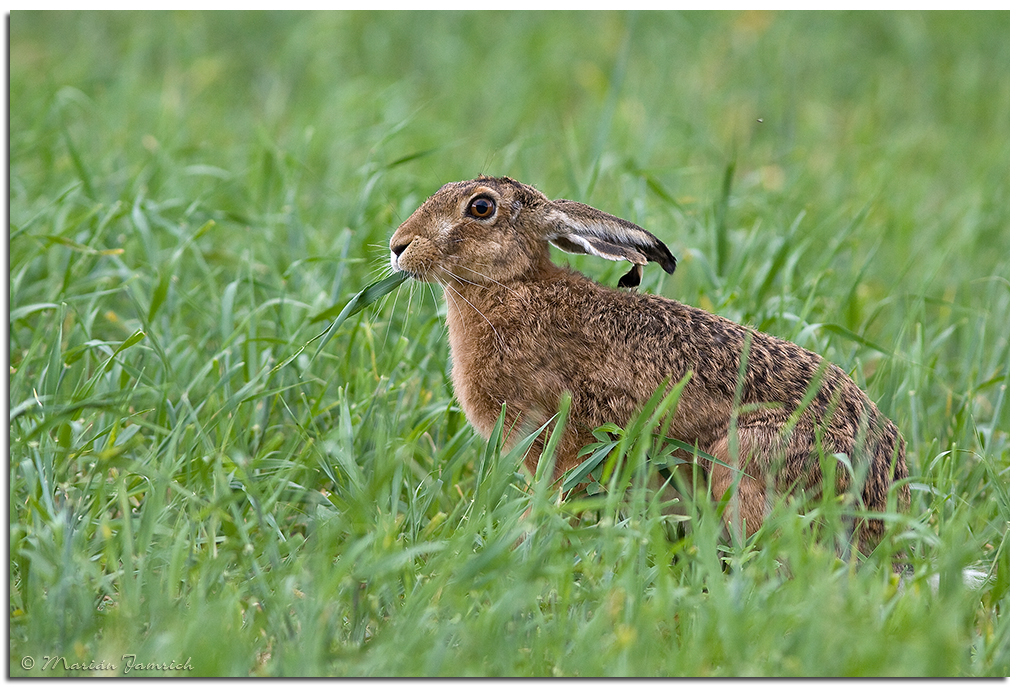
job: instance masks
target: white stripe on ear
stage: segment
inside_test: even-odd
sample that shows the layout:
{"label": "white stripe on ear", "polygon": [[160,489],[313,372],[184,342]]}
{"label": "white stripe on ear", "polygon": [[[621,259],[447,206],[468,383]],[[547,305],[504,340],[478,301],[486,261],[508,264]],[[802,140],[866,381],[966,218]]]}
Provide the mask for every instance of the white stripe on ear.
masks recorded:
{"label": "white stripe on ear", "polygon": [[589,254],[615,261],[627,260],[637,264],[647,264],[647,259],[639,252],[629,247],[607,242],[594,237],[586,237],[577,233],[570,233],[557,236],[551,239],[551,243],[565,252],[580,254]]}
{"label": "white stripe on ear", "polygon": [[667,247],[656,237],[637,225],[578,202],[565,200],[551,201],[545,216],[548,228],[547,240],[560,249],[572,253],[585,253],[616,261],[626,260],[636,265],[645,265],[651,260],[660,264],[666,272],[671,274],[675,270],[676,260]]}

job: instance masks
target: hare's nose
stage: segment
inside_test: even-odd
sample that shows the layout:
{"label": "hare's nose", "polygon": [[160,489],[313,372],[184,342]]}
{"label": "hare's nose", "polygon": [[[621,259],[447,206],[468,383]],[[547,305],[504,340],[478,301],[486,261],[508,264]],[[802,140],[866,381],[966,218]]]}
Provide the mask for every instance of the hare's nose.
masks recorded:
{"label": "hare's nose", "polygon": [[391,251],[395,258],[399,258],[404,251],[410,244],[410,242],[395,245],[391,245]]}

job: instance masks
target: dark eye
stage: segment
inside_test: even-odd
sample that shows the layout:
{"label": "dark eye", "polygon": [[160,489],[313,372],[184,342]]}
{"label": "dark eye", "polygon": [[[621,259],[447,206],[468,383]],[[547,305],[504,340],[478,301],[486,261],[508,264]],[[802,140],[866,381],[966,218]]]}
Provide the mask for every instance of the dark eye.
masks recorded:
{"label": "dark eye", "polygon": [[490,198],[486,196],[480,196],[473,199],[469,204],[469,211],[472,216],[478,218],[488,218],[494,214],[496,207],[495,202]]}

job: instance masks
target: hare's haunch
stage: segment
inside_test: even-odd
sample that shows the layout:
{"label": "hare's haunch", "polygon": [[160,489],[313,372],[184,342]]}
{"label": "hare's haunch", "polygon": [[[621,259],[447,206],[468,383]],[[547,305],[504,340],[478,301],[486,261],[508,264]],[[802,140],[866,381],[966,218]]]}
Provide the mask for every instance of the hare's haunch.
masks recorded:
{"label": "hare's haunch", "polygon": [[[607,288],[550,261],[548,246],[634,264],[620,285],[637,286],[642,266],[654,261],[671,274],[677,261],[660,239],[638,226],[573,200],[550,200],[536,189],[511,179],[484,177],[445,185],[398,227],[390,242],[392,267],[422,281],[438,282],[444,290],[456,396],[477,431],[489,435],[504,403],[519,428],[534,427],[555,415],[563,392],[572,396],[567,428],[557,449],[556,476],[579,464],[578,451],[593,440],[592,430],[608,422],[623,426],[666,379],[676,383],[691,372],[668,433],[743,471],[736,493],[740,520],[748,533],[759,529],[773,496],[797,488],[817,488],[821,481],[820,453],[845,454],[864,477],[859,504],[869,511],[885,511],[891,482],[907,478],[903,441],[897,429],[843,371],[799,346],[663,297]],[[732,471],[716,462],[698,461],[709,476],[713,497],[721,498],[734,481]],[[872,542],[884,532],[880,518],[863,523],[863,535]],[[749,337],[750,345],[740,399],[736,399],[741,356]],[[851,473],[840,463],[835,485],[842,493],[851,487]],[[533,471],[542,448],[539,441],[527,455],[526,464]],[[897,500],[901,509],[909,505],[909,491],[902,481]],[[735,438],[728,434],[736,400],[740,405]],[[804,409],[801,402],[816,376],[817,392]]]}

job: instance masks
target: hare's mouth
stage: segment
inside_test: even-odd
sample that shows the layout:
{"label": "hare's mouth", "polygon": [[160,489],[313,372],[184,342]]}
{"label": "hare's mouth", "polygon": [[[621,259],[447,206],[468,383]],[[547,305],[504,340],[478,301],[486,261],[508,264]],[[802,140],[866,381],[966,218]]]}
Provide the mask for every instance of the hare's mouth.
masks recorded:
{"label": "hare's mouth", "polygon": [[399,256],[396,252],[392,251],[390,253],[390,265],[393,272],[401,272],[405,271],[399,265]]}
{"label": "hare's mouth", "polygon": [[422,266],[407,267],[401,266],[397,255],[391,252],[390,259],[390,265],[393,272],[402,274],[406,276],[422,282],[434,282],[438,281],[437,277],[432,272],[434,271],[426,267],[423,270]]}
{"label": "hare's mouth", "polygon": [[417,281],[428,283],[432,282],[436,282],[440,281],[433,275],[427,274],[420,274],[416,272],[407,270],[399,270],[397,271]]}

